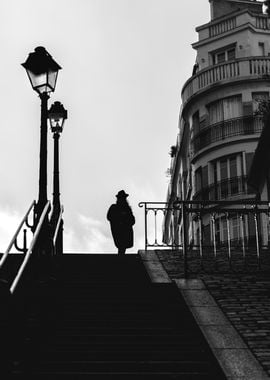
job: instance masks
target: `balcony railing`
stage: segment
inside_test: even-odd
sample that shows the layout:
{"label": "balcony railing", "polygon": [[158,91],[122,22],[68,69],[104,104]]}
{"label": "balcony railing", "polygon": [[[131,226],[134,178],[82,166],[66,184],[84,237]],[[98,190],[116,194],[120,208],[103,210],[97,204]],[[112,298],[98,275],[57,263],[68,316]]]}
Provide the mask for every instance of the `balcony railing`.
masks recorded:
{"label": "balcony railing", "polygon": [[202,200],[204,201],[225,200],[234,196],[245,195],[253,194],[254,192],[247,184],[247,176],[238,176],[236,177],[228,178],[218,182],[211,184],[208,186],[203,188],[193,195],[193,199],[197,201]]}
{"label": "balcony railing", "polygon": [[228,32],[228,31],[236,28],[236,17],[231,17],[233,18],[226,19],[214,24],[210,25],[209,28],[209,35],[210,37],[214,37],[220,34]]}
{"label": "balcony railing", "polygon": [[235,136],[246,135],[261,133],[263,127],[263,123],[260,117],[250,115],[252,116],[245,116],[245,117],[229,119],[209,126],[205,128],[196,134],[192,140],[193,149],[193,153],[196,154],[197,152],[213,143],[227,139]]}
{"label": "balcony railing", "polygon": [[257,29],[270,30],[270,21],[268,16],[266,15],[264,16],[257,16],[256,18],[256,22],[255,24]]}
{"label": "balcony railing", "polygon": [[205,90],[216,84],[234,80],[256,79],[262,76],[270,75],[270,57],[251,57],[249,58],[243,58],[217,65],[214,65],[200,71],[188,80],[183,87],[182,94],[182,99],[183,105],[194,95],[200,91]]}

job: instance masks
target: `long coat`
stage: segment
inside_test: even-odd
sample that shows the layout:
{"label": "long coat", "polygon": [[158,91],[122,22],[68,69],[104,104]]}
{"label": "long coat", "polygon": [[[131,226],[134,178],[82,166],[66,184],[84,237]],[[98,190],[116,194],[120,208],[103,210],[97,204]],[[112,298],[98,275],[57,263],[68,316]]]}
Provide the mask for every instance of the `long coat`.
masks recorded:
{"label": "long coat", "polygon": [[135,219],[131,209],[128,204],[121,205],[117,203],[112,205],[111,205],[109,209],[107,214],[107,218],[110,222],[112,234],[116,248],[131,248],[133,245],[133,229],[132,227],[135,223]]}

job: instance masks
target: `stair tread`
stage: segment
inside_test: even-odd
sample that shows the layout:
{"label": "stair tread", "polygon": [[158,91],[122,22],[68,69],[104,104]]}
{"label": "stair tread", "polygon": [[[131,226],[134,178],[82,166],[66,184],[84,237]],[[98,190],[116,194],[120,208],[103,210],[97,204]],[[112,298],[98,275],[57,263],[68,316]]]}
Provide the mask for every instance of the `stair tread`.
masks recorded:
{"label": "stair tread", "polygon": [[174,283],[162,284],[152,284],[138,255],[127,255],[123,258],[113,255],[75,255],[64,255],[57,259],[54,277],[51,281],[38,284],[34,287],[26,281],[20,292],[31,311],[27,320],[24,350],[24,370],[14,369],[13,377],[19,379],[26,375],[30,379],[35,377],[41,380],[47,376],[51,379],[73,378],[110,379],[136,379],[145,377],[149,379],[225,379],[223,374],[185,302]]}

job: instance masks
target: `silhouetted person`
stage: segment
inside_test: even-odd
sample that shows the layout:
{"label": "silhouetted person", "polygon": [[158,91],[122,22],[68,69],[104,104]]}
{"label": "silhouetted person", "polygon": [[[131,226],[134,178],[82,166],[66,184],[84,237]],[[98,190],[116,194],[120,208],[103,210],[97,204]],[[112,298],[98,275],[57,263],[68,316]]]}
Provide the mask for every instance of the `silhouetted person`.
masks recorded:
{"label": "silhouetted person", "polygon": [[110,222],[112,234],[114,241],[115,245],[118,249],[118,255],[124,255],[127,248],[131,248],[133,245],[133,227],[132,227],[135,223],[135,219],[131,209],[126,199],[129,195],[125,193],[125,191],[121,189],[116,196],[117,199],[116,204],[112,204],[109,209],[107,214],[107,218]]}

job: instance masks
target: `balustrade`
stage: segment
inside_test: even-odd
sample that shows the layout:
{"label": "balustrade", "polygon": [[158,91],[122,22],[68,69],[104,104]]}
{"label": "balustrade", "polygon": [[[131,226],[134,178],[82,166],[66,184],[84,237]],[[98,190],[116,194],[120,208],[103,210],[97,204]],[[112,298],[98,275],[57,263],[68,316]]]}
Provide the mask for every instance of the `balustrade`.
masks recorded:
{"label": "balustrade", "polygon": [[248,58],[238,59],[237,60],[226,62],[222,64],[214,65],[200,71],[194,76],[189,79],[184,86],[182,92],[182,100],[184,105],[189,99],[191,97],[199,91],[206,89],[212,85],[220,82],[229,81],[236,79],[241,79],[246,80],[250,78],[256,78],[262,75],[270,75],[270,57],[252,57]]}
{"label": "balustrade", "polygon": [[218,23],[213,24],[209,26],[209,33],[210,37],[214,37],[218,35],[226,32],[235,28],[236,28],[236,17],[234,17],[222,21]]}
{"label": "balustrade", "polygon": [[270,28],[270,22],[268,17],[266,16],[257,16],[256,19],[255,25],[257,29],[269,30]]}

